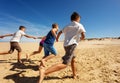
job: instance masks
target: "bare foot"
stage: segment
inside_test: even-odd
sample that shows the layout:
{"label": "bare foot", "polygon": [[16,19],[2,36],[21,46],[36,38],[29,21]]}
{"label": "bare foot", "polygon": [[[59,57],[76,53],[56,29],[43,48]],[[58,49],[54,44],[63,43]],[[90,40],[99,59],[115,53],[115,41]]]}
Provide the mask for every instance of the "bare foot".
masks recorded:
{"label": "bare foot", "polygon": [[80,77],[77,75],[73,75],[73,79],[78,79]]}
{"label": "bare foot", "polygon": [[45,75],[45,71],[44,67],[41,66],[39,69],[40,77],[38,83],[42,83],[42,82],[44,79]]}
{"label": "bare foot", "polygon": [[21,64],[24,63],[20,60],[18,60],[17,63]]}
{"label": "bare foot", "polygon": [[39,61],[42,63],[39,65],[45,67],[45,61],[43,59]]}

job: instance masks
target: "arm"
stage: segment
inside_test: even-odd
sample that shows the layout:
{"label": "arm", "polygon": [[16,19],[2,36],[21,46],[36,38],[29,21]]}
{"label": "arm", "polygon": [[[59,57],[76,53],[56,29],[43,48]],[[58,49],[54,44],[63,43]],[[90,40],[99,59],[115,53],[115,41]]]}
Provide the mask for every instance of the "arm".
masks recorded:
{"label": "arm", "polygon": [[3,38],[3,36],[0,36],[0,38]]}
{"label": "arm", "polygon": [[44,37],[37,37],[37,39],[42,39]]}
{"label": "arm", "polygon": [[0,38],[8,37],[9,36],[13,36],[13,34],[8,34],[0,36]]}
{"label": "arm", "polygon": [[85,39],[85,33],[83,32],[82,31],[80,39],[83,40]]}
{"label": "arm", "polygon": [[24,35],[25,37],[30,38],[36,39],[36,37],[27,35]]}
{"label": "arm", "polygon": [[45,40],[46,38],[46,36],[42,36],[44,37],[38,37],[36,38],[41,39]]}
{"label": "arm", "polygon": [[57,40],[56,38],[57,42],[59,38],[62,33],[62,31],[60,31],[57,36]]}
{"label": "arm", "polygon": [[58,30],[55,29],[50,30],[52,31],[53,36],[57,39],[57,36],[56,31]]}

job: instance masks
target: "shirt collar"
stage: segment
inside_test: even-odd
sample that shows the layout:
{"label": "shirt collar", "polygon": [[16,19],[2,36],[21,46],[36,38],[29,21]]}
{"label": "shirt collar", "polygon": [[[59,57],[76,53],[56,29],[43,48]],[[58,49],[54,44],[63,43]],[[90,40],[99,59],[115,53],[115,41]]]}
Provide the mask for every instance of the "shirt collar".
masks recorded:
{"label": "shirt collar", "polygon": [[73,23],[77,23],[79,22],[73,21],[71,22]]}

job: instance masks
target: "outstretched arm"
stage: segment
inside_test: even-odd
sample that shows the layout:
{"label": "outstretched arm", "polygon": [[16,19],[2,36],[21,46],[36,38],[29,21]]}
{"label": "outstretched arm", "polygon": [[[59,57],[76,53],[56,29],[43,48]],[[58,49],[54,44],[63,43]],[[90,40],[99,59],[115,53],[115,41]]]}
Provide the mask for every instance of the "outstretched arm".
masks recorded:
{"label": "outstretched arm", "polygon": [[83,40],[85,39],[85,33],[83,32],[82,31],[80,39]]}
{"label": "outstretched arm", "polygon": [[37,39],[45,39],[47,37],[45,36],[41,37],[37,37]]}
{"label": "outstretched arm", "polygon": [[8,34],[0,36],[0,38],[8,37],[9,36],[13,36],[13,34]]}
{"label": "outstretched arm", "polygon": [[27,35],[24,35],[25,37],[30,38],[36,39],[36,37]]}
{"label": "outstretched arm", "polygon": [[3,38],[3,36],[0,36],[0,38]]}
{"label": "outstretched arm", "polygon": [[37,39],[42,39],[44,37],[37,37]]}
{"label": "outstretched arm", "polygon": [[58,41],[59,38],[62,33],[62,31],[60,31],[57,36],[56,40]]}

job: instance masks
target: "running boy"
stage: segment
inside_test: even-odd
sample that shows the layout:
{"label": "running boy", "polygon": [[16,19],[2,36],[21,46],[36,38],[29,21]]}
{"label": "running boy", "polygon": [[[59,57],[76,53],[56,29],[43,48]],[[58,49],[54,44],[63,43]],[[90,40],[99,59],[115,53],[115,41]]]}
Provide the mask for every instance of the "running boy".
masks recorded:
{"label": "running boy", "polygon": [[[69,24],[58,33],[57,40],[58,40],[61,34],[64,33],[65,37],[64,43],[65,55],[62,57],[63,61],[62,63],[56,64],[52,66],[46,70],[45,70],[42,68],[40,68],[40,76],[39,83],[43,83],[42,82],[45,76],[53,72],[58,71],[67,67],[68,64],[71,63],[71,66],[73,74],[73,78],[77,77],[76,76],[76,71],[75,62],[75,58],[74,51],[76,47],[78,44],[79,40],[83,40],[85,37],[85,32],[86,32],[83,26],[81,26],[83,25],[79,23],[80,21],[80,15],[78,13],[74,12],[71,16],[71,21],[73,21]],[[81,34],[81,38],[80,36]]]}
{"label": "running boy", "polygon": [[[54,45],[55,40],[55,38],[57,42],[57,34],[58,28],[58,24],[54,23],[56,24],[52,24],[52,28],[47,35],[43,45],[44,47],[44,52],[45,56],[43,58],[40,62],[41,62],[40,67],[45,67],[45,61],[47,61],[47,60],[52,58],[57,55],[56,50],[53,45]],[[50,53],[51,53],[51,54],[50,55]]]}
{"label": "running boy", "polygon": [[17,52],[18,50],[18,55],[17,53],[18,56],[17,61],[18,63],[22,63],[22,61],[20,59],[21,54],[22,50],[20,46],[19,45],[20,40],[22,37],[23,36],[28,37],[26,38],[31,38],[36,39],[36,37],[30,36],[25,34],[25,32],[26,28],[24,26],[20,26],[18,31],[13,34],[11,34],[3,35],[2,38],[9,36],[13,36],[11,40],[10,41],[10,50],[7,52],[0,53],[0,55],[8,54],[12,54],[16,48]]}

